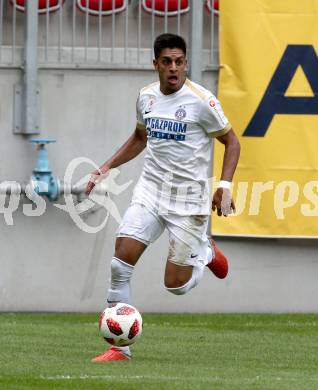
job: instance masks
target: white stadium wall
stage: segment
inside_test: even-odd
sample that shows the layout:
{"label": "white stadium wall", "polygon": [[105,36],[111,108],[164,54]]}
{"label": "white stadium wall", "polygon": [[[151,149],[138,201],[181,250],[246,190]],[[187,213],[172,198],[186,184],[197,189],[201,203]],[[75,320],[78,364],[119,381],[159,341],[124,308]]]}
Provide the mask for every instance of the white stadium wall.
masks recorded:
{"label": "white stadium wall", "polygon": [[[81,231],[66,213],[47,202],[46,212],[41,217],[28,217],[24,215],[22,207],[26,200],[21,199],[19,208],[12,214],[13,224],[9,227],[2,213],[0,225],[1,266],[0,277],[0,311],[100,311],[104,305],[106,292],[109,282],[109,265],[113,252],[115,231],[118,224],[111,216],[104,230],[96,234],[89,234]],[[217,280],[207,270],[200,285],[185,296],[177,297],[166,292],[163,286],[163,276],[165,260],[167,253],[167,238],[165,234],[146,251],[136,268],[132,282],[133,292],[133,303],[143,312],[314,312],[318,310],[316,276],[318,272],[318,261],[317,256],[318,240],[284,240],[220,239],[220,245],[230,259],[231,270],[228,278],[223,281]],[[48,147],[51,166],[55,174],[63,179],[66,167],[72,159],[81,156],[87,157],[100,164],[124,142],[134,128],[135,120],[135,101],[139,88],[157,79],[152,71],[70,70],[41,70],[39,76],[41,87],[41,136],[55,138],[58,142]],[[12,133],[13,99],[13,86],[22,77],[17,70],[0,69],[1,181],[14,180],[22,183],[28,180],[36,160],[35,148],[26,137]],[[136,183],[142,164],[141,157],[122,167],[117,182],[121,184],[132,180]],[[132,186],[127,190],[114,198],[121,215],[129,203]],[[104,216],[101,210],[85,217],[88,224],[96,225]],[[215,73],[204,73],[204,85],[215,91]],[[92,167],[83,165],[78,175],[90,172]],[[54,203],[63,203],[62,199]]]}

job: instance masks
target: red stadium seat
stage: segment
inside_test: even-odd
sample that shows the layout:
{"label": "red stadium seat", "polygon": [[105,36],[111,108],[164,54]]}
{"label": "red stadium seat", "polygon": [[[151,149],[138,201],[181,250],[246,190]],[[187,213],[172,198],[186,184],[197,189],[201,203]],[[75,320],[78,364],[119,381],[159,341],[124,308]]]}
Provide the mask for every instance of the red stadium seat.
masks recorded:
{"label": "red stadium seat", "polygon": [[210,12],[216,14],[214,15],[219,15],[219,0],[207,0],[206,2],[206,6],[207,8]]}
{"label": "red stadium seat", "polygon": [[188,0],[142,0],[142,6],[145,11],[152,14],[152,13],[159,16],[176,16],[179,14],[183,14],[189,12],[189,8],[190,9]]}
{"label": "red stadium seat", "polygon": [[[59,1],[61,0],[38,0],[38,12],[41,13],[46,13],[47,11],[52,12],[58,10],[63,4],[65,0]],[[27,0],[10,0],[11,4],[16,7],[17,10],[24,12],[25,10],[25,4]]]}
{"label": "red stadium seat", "polygon": [[128,0],[77,0],[77,6],[79,10],[85,13],[88,12],[88,14],[96,16],[100,15],[105,16],[121,12],[126,9],[128,4]]}

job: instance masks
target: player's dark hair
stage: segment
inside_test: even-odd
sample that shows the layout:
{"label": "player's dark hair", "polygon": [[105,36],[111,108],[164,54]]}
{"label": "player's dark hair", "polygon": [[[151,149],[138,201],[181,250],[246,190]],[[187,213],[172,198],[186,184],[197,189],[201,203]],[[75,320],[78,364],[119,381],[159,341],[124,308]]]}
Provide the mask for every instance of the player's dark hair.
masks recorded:
{"label": "player's dark hair", "polygon": [[184,53],[185,56],[186,54],[186,43],[184,39],[180,36],[175,34],[167,33],[165,33],[160,35],[155,39],[154,44],[154,53],[155,59],[158,59],[162,50],[166,48],[172,49],[175,48],[181,49]]}

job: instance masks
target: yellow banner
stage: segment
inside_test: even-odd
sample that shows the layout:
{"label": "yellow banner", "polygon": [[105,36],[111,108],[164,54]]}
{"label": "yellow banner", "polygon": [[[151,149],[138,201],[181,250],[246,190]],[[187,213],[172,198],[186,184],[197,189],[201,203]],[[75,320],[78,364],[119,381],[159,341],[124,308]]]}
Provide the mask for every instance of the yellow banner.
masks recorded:
{"label": "yellow banner", "polygon": [[[220,59],[219,98],[228,117],[241,142],[241,157],[234,179],[233,192],[237,207],[237,215],[227,218],[214,217],[212,223],[212,234],[254,236],[278,236],[313,237],[318,236],[318,38],[318,0],[225,0],[220,2]],[[216,141],[215,150],[214,175],[219,178],[224,147]]]}

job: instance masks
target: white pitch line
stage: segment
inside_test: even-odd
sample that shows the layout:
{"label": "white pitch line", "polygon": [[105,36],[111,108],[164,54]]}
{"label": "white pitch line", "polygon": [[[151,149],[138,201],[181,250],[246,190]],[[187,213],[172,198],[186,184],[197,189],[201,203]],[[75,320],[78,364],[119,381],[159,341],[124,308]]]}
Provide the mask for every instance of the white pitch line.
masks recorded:
{"label": "white pitch line", "polygon": [[[164,376],[138,375],[130,376],[96,375],[89,375],[85,374],[83,375],[65,375],[47,376],[41,375],[40,379],[51,380],[103,380],[118,381],[116,382],[127,380],[148,380],[167,381],[202,382],[229,381],[225,378],[219,377],[218,376],[206,378],[175,377],[169,376]],[[300,378],[290,377],[273,377],[255,376],[257,377],[241,378],[245,381],[265,380],[290,381],[296,381]],[[306,381],[318,381],[318,377],[308,377]]]}
{"label": "white pitch line", "polygon": [[197,381],[204,382],[213,382],[222,378],[216,377],[212,378],[212,377],[204,379],[202,378],[191,378],[179,377],[165,376],[163,377],[147,375],[122,376],[102,375],[88,375],[65,375],[47,376],[41,375],[40,378],[47,380],[75,380],[79,379],[86,380],[109,380],[113,381],[134,380],[142,380],[147,379],[145,380],[178,381],[192,381],[199,382]]}

